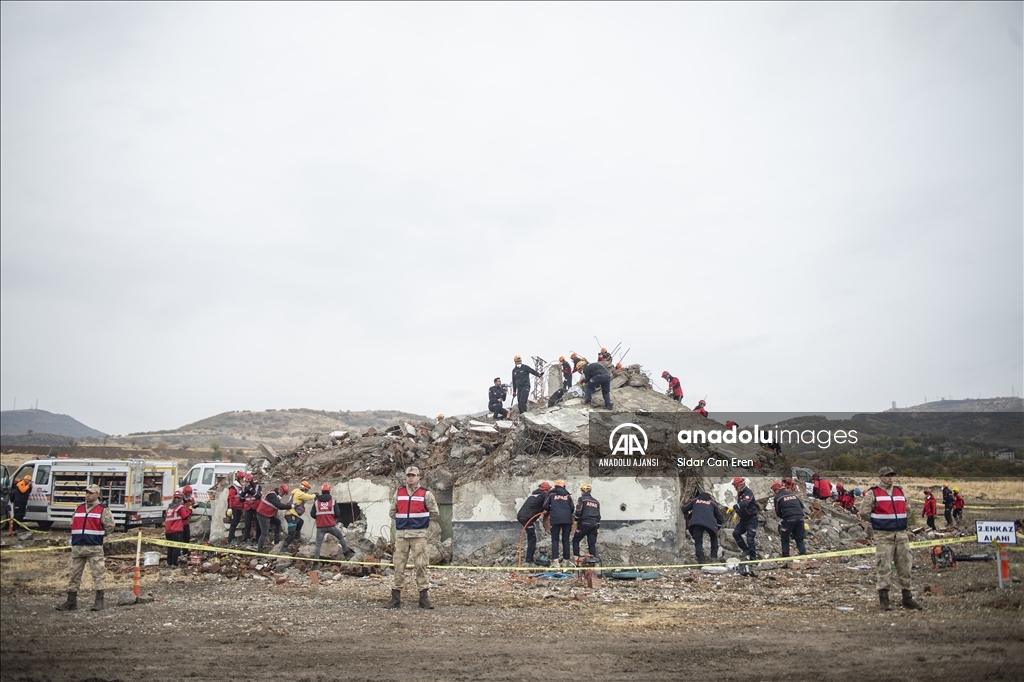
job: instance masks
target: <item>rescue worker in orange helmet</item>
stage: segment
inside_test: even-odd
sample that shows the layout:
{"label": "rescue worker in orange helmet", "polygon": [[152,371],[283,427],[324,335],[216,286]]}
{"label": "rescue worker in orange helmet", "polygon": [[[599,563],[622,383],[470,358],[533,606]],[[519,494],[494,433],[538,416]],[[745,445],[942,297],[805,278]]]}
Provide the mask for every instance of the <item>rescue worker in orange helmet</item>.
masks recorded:
{"label": "rescue worker in orange helmet", "polygon": [[608,352],[607,348],[602,347],[598,355],[598,362],[612,362],[612,356],[610,352]]}

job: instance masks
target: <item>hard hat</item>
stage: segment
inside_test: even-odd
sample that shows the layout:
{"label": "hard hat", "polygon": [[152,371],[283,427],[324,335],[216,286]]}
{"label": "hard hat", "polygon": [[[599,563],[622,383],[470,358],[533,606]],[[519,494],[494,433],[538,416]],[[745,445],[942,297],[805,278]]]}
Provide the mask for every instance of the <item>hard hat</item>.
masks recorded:
{"label": "hard hat", "polygon": [[855,488],[854,490],[854,494],[858,496],[860,496],[863,494],[861,489],[859,488]]}
{"label": "hard hat", "polygon": [[181,498],[183,497],[183,493],[181,489],[176,489],[173,494],[174,499],[175,498]]}
{"label": "hard hat", "polygon": [[517,355],[515,355],[514,358],[514,362],[518,362],[517,363],[521,362],[521,356]]}
{"label": "hard hat", "polygon": [[923,490],[924,494],[932,494],[932,492],[931,488],[926,488]]}
{"label": "hard hat", "polygon": [[545,491],[549,491],[552,487],[547,481],[543,481],[538,486],[540,490]]}
{"label": "hard hat", "polygon": [[592,488],[591,484],[587,483],[583,483],[580,487],[581,491],[585,493],[589,492],[593,489]]}
{"label": "hard hat", "polygon": [[772,492],[777,492],[781,490],[783,488],[783,484],[781,482],[777,481],[772,483],[771,488]]}
{"label": "hard hat", "polygon": [[576,371],[580,370],[585,366],[585,362],[581,359],[580,361],[576,363]]}
{"label": "hard hat", "polygon": [[279,486],[280,494],[287,494],[289,491],[289,487],[285,484],[283,484]]}
{"label": "hard hat", "polygon": [[330,485],[325,483],[321,488],[322,493],[323,492],[329,492],[331,491],[331,487]]}
{"label": "hard hat", "polygon": [[300,486],[303,490],[307,491],[310,489],[311,485],[308,481],[305,480],[301,482]]}
{"label": "hard hat", "polygon": [[960,492],[959,488],[955,487],[951,489],[954,493],[958,493]]}
{"label": "hard hat", "polygon": [[565,356],[563,355],[564,356],[559,356],[559,360],[560,362],[565,361]]}
{"label": "hard hat", "polygon": [[840,482],[838,482],[836,483],[836,487],[839,491],[840,490],[844,489],[844,485]]}
{"label": "hard hat", "polygon": [[240,470],[235,472],[235,478],[238,480],[242,480],[245,478],[246,474],[244,471]]}
{"label": "hard hat", "polygon": [[734,487],[738,488],[745,485],[745,479],[741,477],[734,477],[731,482]]}
{"label": "hard hat", "polygon": [[191,494],[193,491],[193,489],[191,485],[186,485],[183,489],[183,493],[187,495]]}
{"label": "hard hat", "polygon": [[253,475],[250,473],[245,473],[244,478],[247,481],[252,481],[253,479]]}
{"label": "hard hat", "polygon": [[607,348],[603,347],[600,350],[601,353],[607,353]]}
{"label": "hard hat", "polygon": [[706,405],[706,401],[704,399],[700,399],[698,404],[701,405]]}
{"label": "hard hat", "polygon": [[437,416],[437,421],[441,421],[445,418],[443,413],[439,413]]}
{"label": "hard hat", "polygon": [[661,373],[662,378],[667,378],[672,375],[666,370]]}
{"label": "hard hat", "polygon": [[945,487],[949,487],[949,484],[947,483],[943,483],[942,486]]}
{"label": "hard hat", "polygon": [[559,479],[554,482],[554,486],[557,487],[565,487],[566,483],[567,482],[561,479]]}
{"label": "hard hat", "polygon": [[23,480],[30,481],[32,477],[32,475],[30,474],[26,474],[23,478]]}

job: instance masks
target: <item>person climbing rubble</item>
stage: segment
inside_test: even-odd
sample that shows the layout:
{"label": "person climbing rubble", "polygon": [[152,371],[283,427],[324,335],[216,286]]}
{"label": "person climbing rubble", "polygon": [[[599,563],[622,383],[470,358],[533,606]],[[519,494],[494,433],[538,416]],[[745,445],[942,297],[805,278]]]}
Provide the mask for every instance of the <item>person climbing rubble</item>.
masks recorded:
{"label": "person climbing rubble", "polygon": [[524,529],[527,540],[525,563],[534,564],[537,539],[535,527],[544,513],[544,503],[552,486],[546,481],[542,481],[538,486],[527,498],[517,513],[517,520]]}
{"label": "person climbing rubble", "polygon": [[495,377],[492,386],[488,391],[488,410],[494,419],[506,419],[508,415],[508,411],[504,408],[503,403],[507,396],[507,390],[506,386],[502,384],[500,377]]}
{"label": "person climbing rubble", "polygon": [[390,516],[395,520],[396,530],[395,551],[393,556],[394,576],[391,599],[384,607],[391,609],[400,608],[407,560],[412,555],[415,567],[417,585],[419,589],[419,608],[433,609],[434,605],[429,598],[429,582],[427,574],[428,561],[426,548],[430,522],[439,520],[439,508],[433,493],[420,485],[420,471],[416,466],[406,468],[406,483],[396,491],[391,503]]}
{"label": "person climbing rubble", "polygon": [[349,548],[343,534],[337,526],[341,521],[341,509],[332,498],[330,484],[324,484],[321,488],[321,493],[314,498],[310,513],[314,520],[316,528],[316,540],[314,556],[315,561],[320,559],[323,541],[326,535],[331,535],[338,541],[346,560],[355,554]]}
{"label": "person climbing rubble", "polygon": [[588,552],[591,556],[597,557],[596,543],[601,519],[600,504],[592,495],[592,484],[584,483],[580,486],[581,494],[575,506],[574,517],[576,521],[576,530],[572,538],[573,553],[574,557],[579,557],[581,540],[586,537]]}
{"label": "person climbing rubble", "polygon": [[612,356],[610,352],[603,346],[598,353],[598,363],[604,362],[611,363],[612,361]]}
{"label": "person climbing rubble", "polygon": [[682,505],[681,512],[688,517],[687,528],[693,540],[697,562],[701,564],[706,563],[703,545],[705,532],[710,536],[710,548],[712,560],[717,560],[719,556],[719,550],[718,531],[725,521],[724,515],[709,492],[698,488],[694,498]]}
{"label": "person climbing rubble", "polygon": [[565,481],[560,479],[555,481],[554,487],[547,496],[543,504],[544,511],[548,513],[550,521],[552,550],[551,554],[552,568],[560,568],[559,555],[559,538],[561,542],[561,556],[566,566],[571,565],[570,550],[570,535],[573,522],[574,506],[572,495],[567,491]]}
{"label": "person climbing rubble", "polygon": [[590,405],[592,401],[593,392],[599,385],[602,392],[605,408],[611,410],[613,407],[610,398],[610,388],[611,376],[606,368],[597,363],[587,363],[583,359],[577,365],[577,371],[581,371],[585,382],[584,387],[584,403]]}
{"label": "person climbing rubble", "polygon": [[747,485],[746,479],[736,476],[731,482],[736,491],[737,501],[734,509],[739,519],[733,531],[733,538],[742,552],[752,560],[757,560],[756,547],[756,533],[758,525],[758,507],[753,493]]}
{"label": "person climbing rubble", "polygon": [[257,552],[263,552],[271,527],[274,531],[274,544],[280,543],[280,535],[282,527],[281,519],[277,516],[279,510],[286,510],[291,508],[290,504],[283,501],[281,497],[288,494],[289,490],[288,485],[282,484],[270,492],[266,493],[256,505],[256,510],[260,531],[260,535],[257,546]]}
{"label": "person climbing rubble", "polygon": [[708,412],[706,408],[706,402],[704,399],[700,399],[696,407],[691,412],[697,413],[701,415],[706,418],[708,417]]}
{"label": "person climbing rubble", "polygon": [[513,398],[518,397],[519,414],[527,413],[528,408],[528,401],[531,388],[530,375],[540,378],[540,374],[534,369],[523,364],[521,356],[517,355],[514,358],[515,367],[512,372],[512,382]]}
{"label": "person climbing rubble", "polygon": [[572,385],[572,375],[574,371],[574,368],[572,364],[566,360],[565,356],[560,356],[559,359],[562,375],[562,388],[566,390],[570,389]]}
{"label": "person climbing rubble", "polygon": [[925,497],[922,514],[926,519],[927,526],[933,531],[937,530],[935,523],[935,518],[937,514],[937,503],[930,488],[925,488],[923,492]]}
{"label": "person climbing rubble", "polygon": [[[876,550],[876,584],[881,610],[888,611],[892,609],[888,594],[894,582],[898,582],[901,590],[903,608],[919,611],[922,607],[914,600],[911,590],[911,556],[907,529],[908,525],[907,501],[903,490],[892,481],[896,471],[888,466],[879,469],[879,483],[866,491],[860,507],[859,517],[869,516],[871,523],[870,537],[874,542]],[[893,576],[892,566],[895,565],[896,580]]]}
{"label": "person climbing rubble", "polygon": [[281,552],[285,552],[292,543],[299,541],[304,523],[303,516],[306,510],[306,503],[315,500],[317,496],[310,492],[311,486],[309,481],[303,480],[298,488],[292,493],[291,502],[291,508],[285,512],[285,520],[288,530]]}
{"label": "person climbing rubble", "polygon": [[666,395],[677,402],[682,402],[684,395],[680,380],[666,370],[661,373],[662,378],[668,382],[668,387],[666,390]]}
{"label": "person climbing rubble", "polygon": [[791,537],[795,542],[798,555],[806,555],[805,534],[804,507],[799,495],[795,492],[784,489],[781,482],[775,481],[771,487],[774,494],[773,505],[776,515],[780,521],[778,528],[781,541],[782,557],[790,557],[790,541]]}
{"label": "person climbing rubble", "polygon": [[965,504],[964,498],[960,494],[959,488],[955,487],[951,489],[954,495],[954,500],[953,517],[955,522],[958,523],[962,522],[963,516],[963,511]]}

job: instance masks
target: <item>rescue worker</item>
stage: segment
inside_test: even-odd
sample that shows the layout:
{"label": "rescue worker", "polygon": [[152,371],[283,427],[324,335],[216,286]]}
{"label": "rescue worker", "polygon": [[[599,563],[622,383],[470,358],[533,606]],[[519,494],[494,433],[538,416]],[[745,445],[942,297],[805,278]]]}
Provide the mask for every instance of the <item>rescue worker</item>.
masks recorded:
{"label": "rescue worker", "polygon": [[25,474],[15,485],[11,495],[14,519],[20,524],[24,523],[28,503],[32,489],[32,474]]}
{"label": "rescue worker", "polygon": [[778,529],[781,541],[782,557],[790,557],[790,537],[795,541],[798,555],[806,555],[805,536],[804,507],[799,495],[795,491],[785,490],[780,482],[774,482],[771,489],[775,493],[773,504],[776,515],[780,520]]}
{"label": "rescue worker", "polygon": [[508,411],[504,408],[503,403],[507,396],[507,390],[501,383],[500,377],[495,377],[493,384],[488,391],[488,409],[494,419],[507,419]]}
{"label": "rescue worker", "polygon": [[271,527],[274,531],[274,544],[280,543],[280,535],[282,527],[281,521],[277,514],[279,510],[288,510],[291,505],[282,501],[281,496],[289,493],[288,485],[282,484],[270,492],[266,493],[256,505],[260,534],[257,547],[257,551],[262,553]]}
{"label": "rescue worker", "polygon": [[758,525],[758,508],[756,500],[745,479],[741,477],[735,477],[731,482],[736,491],[737,501],[734,508],[740,520],[733,529],[733,538],[742,552],[752,560],[756,560],[756,533]]}
{"label": "rescue worker", "polygon": [[523,364],[520,355],[515,355],[514,360],[515,366],[512,372],[512,382],[513,398],[518,397],[519,410],[520,414],[526,413],[528,408],[528,400],[531,388],[530,375],[540,378],[539,373],[534,369]]}
{"label": "rescue worker", "polygon": [[323,484],[320,495],[315,497],[311,512],[316,524],[316,541],[314,559],[319,561],[323,542],[325,535],[331,535],[339,542],[346,560],[355,554],[348,546],[345,538],[338,525],[341,521],[341,509],[332,498],[330,484]]}
{"label": "rescue worker", "polygon": [[581,540],[585,537],[587,541],[588,552],[592,557],[597,557],[596,544],[601,517],[600,510],[600,503],[591,495],[592,487],[590,483],[585,483],[580,486],[581,494],[575,508],[574,517],[576,521],[576,530],[572,539],[573,555],[579,558]]}
{"label": "rescue worker", "polygon": [[253,536],[250,531],[255,530],[256,540],[259,540],[259,529],[258,516],[256,509],[262,496],[262,486],[256,481],[251,473],[245,473],[245,480],[246,486],[245,491],[244,505],[245,525],[243,533],[243,538],[246,543],[251,542]]}
{"label": "rescue worker", "polygon": [[99,502],[100,487],[93,484],[86,487],[85,494],[85,502],[76,509],[72,519],[70,572],[66,602],[54,607],[60,611],[68,611],[77,609],[77,597],[86,564],[88,564],[96,592],[94,605],[91,610],[98,611],[104,609],[104,584],[105,572],[103,542],[105,533],[113,532],[115,525],[113,513]]}
{"label": "rescue worker", "polygon": [[[184,529],[186,520],[191,516],[191,509],[183,501],[184,493],[180,489],[174,491],[171,505],[167,509],[164,523],[165,539],[174,542],[185,542]],[[167,564],[168,568],[178,568],[181,549],[176,547],[168,547]]]}
{"label": "rescue worker", "polygon": [[525,563],[530,564],[534,563],[537,538],[535,526],[544,513],[544,503],[552,485],[543,480],[538,486],[527,498],[517,513],[517,519],[523,528],[527,539],[527,545]]}
{"label": "rescue worker", "polygon": [[836,485],[838,497],[837,502],[841,508],[849,512],[854,512],[855,502],[854,493],[845,489],[842,483],[837,483]]}
{"label": "rescue worker", "polygon": [[602,395],[606,409],[612,410],[613,408],[610,398],[610,386],[611,376],[606,368],[597,363],[586,363],[582,360],[577,366],[577,371],[580,371],[585,381],[584,392],[585,404],[590,405],[595,388],[601,387]]}
{"label": "rescue worker", "polygon": [[182,504],[188,508],[188,516],[183,517],[182,542],[189,543],[191,538],[190,525],[190,520],[197,502],[193,496],[193,489],[191,485],[185,485],[182,491]]}
{"label": "rescue worker", "polygon": [[703,548],[703,541],[705,533],[709,534],[712,559],[717,561],[719,548],[718,535],[718,529],[724,524],[725,520],[721,510],[709,493],[698,488],[695,497],[683,505],[681,510],[684,515],[688,515],[688,530],[694,542],[696,559],[699,564],[707,563]]}
{"label": "rescue worker", "polygon": [[662,378],[668,382],[668,388],[665,394],[677,402],[682,402],[684,395],[681,385],[680,380],[672,375],[666,370],[662,372]]}
{"label": "rescue worker", "polygon": [[926,517],[927,521],[927,526],[933,530],[937,530],[935,523],[935,517],[937,514],[937,503],[930,488],[926,488],[923,492],[925,496],[924,505],[922,511],[922,515]]}
{"label": "rescue worker", "polygon": [[954,506],[955,499],[952,491],[949,487],[949,483],[944,483],[942,490],[942,497],[944,509],[944,515],[947,526],[953,525],[952,513]]}
{"label": "rescue worker", "polygon": [[567,567],[571,565],[570,550],[570,537],[573,520],[574,508],[572,496],[567,490],[565,481],[560,479],[554,482],[554,487],[547,496],[543,504],[543,508],[549,515],[552,552],[551,550],[552,568],[559,568],[559,539],[562,547],[561,556]]}
{"label": "rescue worker", "polygon": [[798,492],[798,485],[796,481],[791,477],[786,477],[783,481],[784,489],[794,492]]}
{"label": "rescue worker", "polygon": [[311,485],[309,481],[303,480],[298,488],[292,493],[291,506],[285,513],[285,519],[288,529],[282,551],[287,550],[290,544],[300,540],[304,521],[302,517],[306,511],[306,503],[316,499],[316,495],[310,492]]}
{"label": "rescue worker", "polygon": [[230,513],[230,519],[228,535],[228,544],[233,545],[238,544],[238,540],[234,538],[236,530],[245,513],[245,472],[240,470],[235,473],[235,478],[228,490],[227,498],[227,502]]}
{"label": "rescue worker", "polygon": [[612,362],[612,356],[610,352],[604,347],[602,347],[599,352],[598,357],[598,362]]}
{"label": "rescue worker", "polygon": [[965,504],[964,498],[961,496],[958,488],[954,487],[952,491],[954,495],[954,504],[953,517],[956,522],[961,522],[963,518],[963,511]]}
{"label": "rescue worker", "polygon": [[430,522],[439,520],[439,508],[433,493],[420,485],[420,471],[416,466],[406,468],[406,483],[398,489],[391,503],[390,514],[396,525],[396,536],[394,558],[394,580],[391,599],[384,607],[392,609],[400,608],[402,591],[407,561],[411,553],[414,562],[419,593],[419,608],[433,609],[434,605],[429,598],[429,582],[427,574],[428,560],[426,550]]}
{"label": "rescue worker", "polygon": [[706,402],[704,399],[700,399],[696,407],[691,411],[700,414],[707,419],[708,415],[708,411],[706,409]]}
{"label": "rescue worker", "polygon": [[585,358],[581,358],[576,352],[572,352],[569,358],[569,362],[574,372],[578,372],[577,365],[582,359],[585,363]]}
{"label": "rescue worker", "polygon": [[832,486],[829,480],[825,478],[821,478],[816,472],[812,477],[814,483],[813,488],[813,498],[821,500],[830,500],[832,496]]}
{"label": "rescue worker", "polygon": [[572,384],[572,375],[574,371],[574,367],[565,358],[565,356],[560,356],[559,359],[563,381],[563,389],[568,390]]}
{"label": "rescue worker", "polygon": [[892,565],[895,564],[898,583],[901,589],[903,608],[916,610],[922,608],[913,598],[911,590],[911,558],[907,528],[907,505],[904,491],[893,483],[895,472],[889,465],[879,469],[879,483],[866,491],[860,509],[859,517],[870,516],[871,526],[869,537],[874,540],[876,551],[876,582],[881,610],[888,611],[892,609],[889,598],[889,592],[893,582]]}

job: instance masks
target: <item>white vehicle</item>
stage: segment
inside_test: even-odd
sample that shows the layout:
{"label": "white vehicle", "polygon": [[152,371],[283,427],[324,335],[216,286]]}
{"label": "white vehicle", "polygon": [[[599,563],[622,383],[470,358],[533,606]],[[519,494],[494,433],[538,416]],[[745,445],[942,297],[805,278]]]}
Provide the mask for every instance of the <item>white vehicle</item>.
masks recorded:
{"label": "white vehicle", "polygon": [[164,513],[172,499],[177,477],[177,465],[173,462],[149,462],[140,459],[116,460],[59,459],[33,459],[21,465],[15,474],[20,478],[29,473],[32,477],[32,488],[27,506],[25,520],[35,522],[42,528],[48,528],[55,522],[70,523],[75,510],[83,501],[86,486],[95,484],[101,489],[99,500],[112,511],[117,525],[126,529],[143,525],[159,525],[163,523]]}
{"label": "white vehicle", "polygon": [[233,483],[236,471],[245,471],[246,463],[218,462],[203,462],[193,466],[180,481],[179,487],[191,486],[193,490],[193,498],[202,505],[194,508],[194,514],[201,515],[208,515],[216,494]]}

